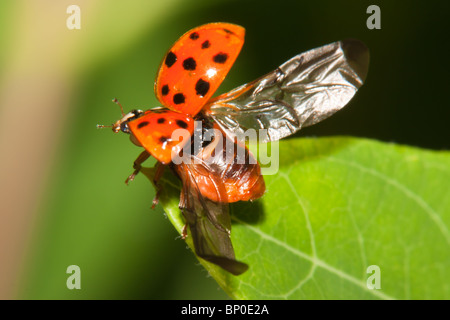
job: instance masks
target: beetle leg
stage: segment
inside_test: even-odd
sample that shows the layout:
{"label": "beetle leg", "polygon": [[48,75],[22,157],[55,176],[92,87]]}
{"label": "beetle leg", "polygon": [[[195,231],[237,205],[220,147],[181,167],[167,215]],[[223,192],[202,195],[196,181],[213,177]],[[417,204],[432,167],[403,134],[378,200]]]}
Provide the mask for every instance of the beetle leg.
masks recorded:
{"label": "beetle leg", "polygon": [[133,167],[135,169],[133,173],[129,176],[128,177],[125,182],[128,185],[129,182],[134,180],[135,176],[138,174],[141,169],[141,165],[144,161],[148,159],[150,155],[147,151],[143,151],[137,158],[134,162]]}
{"label": "beetle leg", "polygon": [[159,181],[161,178],[163,174],[165,167],[161,162],[158,162],[156,165],[156,169],[153,181],[154,184],[156,189],[156,193],[154,198],[152,202],[152,207],[150,208],[154,209],[157,204],[158,204],[161,187],[160,189],[159,185]]}
{"label": "beetle leg", "polygon": [[187,223],[185,224],[184,225],[182,229],[182,233],[181,237],[184,241],[186,239],[188,235],[187,234]]}

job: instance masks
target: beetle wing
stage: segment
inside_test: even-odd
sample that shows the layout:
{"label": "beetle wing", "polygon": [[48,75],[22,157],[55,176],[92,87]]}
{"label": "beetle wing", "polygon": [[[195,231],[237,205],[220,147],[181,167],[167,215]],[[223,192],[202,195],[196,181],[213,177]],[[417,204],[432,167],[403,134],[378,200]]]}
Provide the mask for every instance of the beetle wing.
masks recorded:
{"label": "beetle wing", "polygon": [[278,140],[294,133],[302,128],[320,122],[345,106],[363,83],[367,75],[369,62],[369,53],[367,47],[361,42],[357,40],[344,40],[320,47],[295,56],[272,72],[250,83],[237,88],[212,100],[205,108],[205,113],[214,119],[222,129],[238,138],[248,129],[267,129],[265,133],[260,131],[259,142],[266,142]]}
{"label": "beetle wing", "polygon": [[156,96],[163,105],[172,110],[188,114],[192,116],[198,113],[217,89],[229,71],[237,57],[244,43],[245,29],[238,25],[227,23],[209,23],[193,29],[184,34],[171,48],[167,53],[162,62],[156,78],[154,88]]}
{"label": "beetle wing", "polygon": [[[227,199],[226,189],[220,178],[212,175],[210,168],[200,159],[195,163],[183,163],[177,166],[176,170],[182,181],[183,186],[180,199],[180,207],[190,229],[194,244],[196,254],[200,257],[219,266],[235,275],[245,272],[249,268],[246,264],[236,260],[230,237],[231,221]],[[218,202],[203,197],[196,181],[199,177],[210,179],[214,183],[217,196]]]}

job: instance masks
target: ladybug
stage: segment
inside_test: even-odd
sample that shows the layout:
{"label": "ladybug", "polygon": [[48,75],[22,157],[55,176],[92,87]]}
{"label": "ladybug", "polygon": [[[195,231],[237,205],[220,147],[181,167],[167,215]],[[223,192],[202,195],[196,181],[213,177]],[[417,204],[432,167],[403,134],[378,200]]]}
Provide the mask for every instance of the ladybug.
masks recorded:
{"label": "ladybug", "polygon": [[157,161],[154,182],[158,192],[152,204],[157,205],[159,191],[158,182],[162,175],[164,168],[168,167],[180,178],[182,185],[179,206],[186,221],[183,238],[187,237],[187,225],[192,236],[196,254],[200,257],[221,267],[236,276],[248,270],[248,265],[236,259],[230,238],[231,226],[228,204],[239,201],[251,201],[259,198],[265,193],[265,185],[259,164],[244,144],[247,130],[256,130],[259,143],[279,140],[296,132],[302,128],[320,122],[345,106],[364,82],[368,71],[369,55],[367,47],[358,40],[351,39],[332,43],[295,56],[267,75],[219,96],[211,98],[234,63],[244,43],[245,29],[238,25],[227,23],[210,23],[192,29],[179,38],[166,54],[161,63],[154,85],[154,93],[163,106],[145,111],[135,109],[126,114],[119,102],[114,100],[121,107],[122,117],[111,126],[114,132],[128,133],[132,142],[145,149],[134,162],[134,172],[127,178],[126,183],[134,179],[141,169],[141,164],[152,155]]}

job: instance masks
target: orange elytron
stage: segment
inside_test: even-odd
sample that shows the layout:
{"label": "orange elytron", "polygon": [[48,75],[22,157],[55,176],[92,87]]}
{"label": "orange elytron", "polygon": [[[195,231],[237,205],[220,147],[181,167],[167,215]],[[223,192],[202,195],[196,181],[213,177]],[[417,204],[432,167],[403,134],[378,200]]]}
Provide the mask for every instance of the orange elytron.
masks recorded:
{"label": "orange elytron", "polygon": [[244,43],[245,29],[237,25],[225,23],[211,23],[191,30],[182,36],[167,53],[161,64],[155,83],[154,89],[157,98],[163,105],[172,110],[182,112],[194,116],[198,113],[218,88],[234,63]]}

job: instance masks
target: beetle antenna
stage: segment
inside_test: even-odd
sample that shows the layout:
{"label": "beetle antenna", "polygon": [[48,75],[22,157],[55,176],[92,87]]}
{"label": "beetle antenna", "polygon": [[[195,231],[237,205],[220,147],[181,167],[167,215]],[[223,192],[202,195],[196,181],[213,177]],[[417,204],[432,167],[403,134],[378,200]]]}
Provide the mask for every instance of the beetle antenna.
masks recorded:
{"label": "beetle antenna", "polygon": [[126,115],[125,114],[123,108],[121,104],[118,100],[117,98],[114,98],[112,101],[117,104],[119,105],[121,111],[122,117]]}

